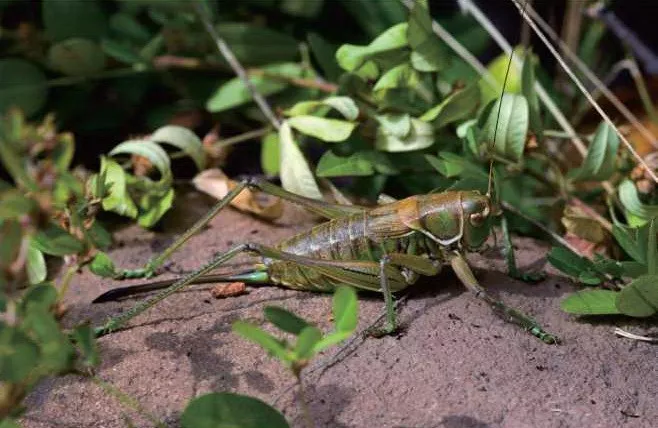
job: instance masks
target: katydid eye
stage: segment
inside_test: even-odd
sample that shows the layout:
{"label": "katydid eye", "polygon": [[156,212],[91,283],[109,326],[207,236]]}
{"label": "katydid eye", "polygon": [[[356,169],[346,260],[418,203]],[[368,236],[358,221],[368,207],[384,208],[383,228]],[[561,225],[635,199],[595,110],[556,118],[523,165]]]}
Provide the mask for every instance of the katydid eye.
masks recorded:
{"label": "katydid eye", "polygon": [[477,227],[481,226],[484,222],[486,217],[486,213],[475,213],[470,215],[469,220],[471,225]]}

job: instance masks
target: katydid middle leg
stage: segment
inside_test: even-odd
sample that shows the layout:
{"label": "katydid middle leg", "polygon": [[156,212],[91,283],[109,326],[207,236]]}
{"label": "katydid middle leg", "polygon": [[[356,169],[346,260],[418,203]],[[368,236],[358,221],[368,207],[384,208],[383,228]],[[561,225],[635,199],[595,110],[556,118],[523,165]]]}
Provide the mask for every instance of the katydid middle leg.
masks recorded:
{"label": "katydid middle leg", "polygon": [[246,188],[255,189],[267,194],[281,198],[301,206],[310,211],[329,219],[348,214],[361,212],[366,208],[354,205],[350,206],[330,203],[323,201],[307,198],[293,193],[259,178],[252,177],[241,181],[223,198],[219,201],[201,218],[189,229],[156,257],[151,259],[143,268],[122,270],[114,279],[150,278],[155,275],[158,268],[177,250],[205,226],[225,207]]}

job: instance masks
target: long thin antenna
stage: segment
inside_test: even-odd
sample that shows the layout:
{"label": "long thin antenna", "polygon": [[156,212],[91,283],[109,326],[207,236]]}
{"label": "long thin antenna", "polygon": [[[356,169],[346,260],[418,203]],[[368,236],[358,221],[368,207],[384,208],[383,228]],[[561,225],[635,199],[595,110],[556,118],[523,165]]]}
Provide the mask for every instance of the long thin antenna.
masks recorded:
{"label": "long thin antenna", "polygon": [[[505,73],[501,92],[501,96],[498,103],[498,108],[495,127],[494,132],[493,140],[491,145],[492,146],[488,148],[490,152],[489,172],[488,183],[487,196],[491,197],[492,193],[493,181],[493,152],[495,148],[498,128],[500,119],[505,91],[513,59],[514,50],[512,49]],[[523,11],[524,13],[528,2],[528,0],[524,0]]]}

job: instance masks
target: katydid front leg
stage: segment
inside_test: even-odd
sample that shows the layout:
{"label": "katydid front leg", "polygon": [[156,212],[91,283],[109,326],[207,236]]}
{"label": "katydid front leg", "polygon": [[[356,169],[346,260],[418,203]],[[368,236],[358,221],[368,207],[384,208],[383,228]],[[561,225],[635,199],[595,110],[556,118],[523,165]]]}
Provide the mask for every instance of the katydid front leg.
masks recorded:
{"label": "katydid front leg", "polygon": [[526,331],[548,344],[555,344],[560,341],[557,337],[545,331],[539,323],[531,317],[516,309],[506,305],[501,301],[494,299],[477,281],[465,258],[459,253],[455,253],[451,260],[451,265],[455,273],[462,283],[478,297],[488,303],[497,314],[507,321],[519,325]]}

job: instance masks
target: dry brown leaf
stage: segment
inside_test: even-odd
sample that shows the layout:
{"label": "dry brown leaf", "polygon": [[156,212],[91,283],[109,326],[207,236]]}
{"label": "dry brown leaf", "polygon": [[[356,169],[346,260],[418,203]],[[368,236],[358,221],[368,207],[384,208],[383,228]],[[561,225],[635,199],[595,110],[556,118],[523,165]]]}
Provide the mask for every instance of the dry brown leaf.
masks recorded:
{"label": "dry brown leaf", "polygon": [[[254,192],[249,189],[245,189],[231,201],[231,205],[238,209],[248,212],[265,219],[272,220],[279,218],[283,213],[283,205],[281,199],[259,192]],[[199,173],[193,180],[195,187],[199,190],[217,199],[221,199],[231,190],[237,186],[237,182],[228,178],[221,170],[216,168],[206,170]]]}
{"label": "dry brown leaf", "polygon": [[600,223],[595,220],[590,216],[586,215],[579,207],[567,206],[564,210],[564,214],[561,221],[568,233],[570,233],[585,240],[595,244],[600,244],[604,242],[607,236],[605,230]]}
{"label": "dry brown leaf", "polygon": [[248,293],[246,289],[245,283],[241,282],[234,282],[230,283],[218,284],[210,290],[212,297],[217,299],[230,297],[234,297]]}

